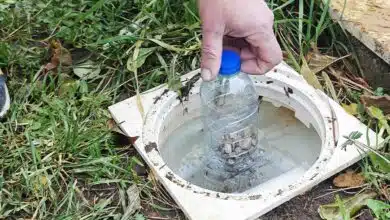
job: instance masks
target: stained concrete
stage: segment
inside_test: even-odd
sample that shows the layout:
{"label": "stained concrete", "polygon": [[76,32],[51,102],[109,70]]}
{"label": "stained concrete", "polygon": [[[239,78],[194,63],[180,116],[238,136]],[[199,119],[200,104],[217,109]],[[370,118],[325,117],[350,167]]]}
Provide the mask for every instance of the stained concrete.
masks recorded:
{"label": "stained concrete", "polygon": [[[332,0],[330,3],[330,13],[333,19],[339,22],[342,27],[353,36],[351,40],[359,60],[366,79],[373,87],[382,87],[390,89],[390,5],[390,1],[386,0]],[[326,2],[329,0],[324,0],[322,1]]]}
{"label": "stained concrete", "polygon": [[370,85],[374,88],[381,87],[390,90],[390,65],[385,62],[381,57],[377,56],[374,52],[369,49],[361,42],[354,37],[350,37],[350,40],[354,48],[361,67],[363,71],[364,77]]}

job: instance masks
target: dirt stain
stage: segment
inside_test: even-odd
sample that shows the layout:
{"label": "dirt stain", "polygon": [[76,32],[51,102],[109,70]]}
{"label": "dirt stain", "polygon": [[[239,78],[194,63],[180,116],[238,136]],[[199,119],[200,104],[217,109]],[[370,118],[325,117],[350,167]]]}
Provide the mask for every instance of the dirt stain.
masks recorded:
{"label": "dirt stain", "polygon": [[290,94],[293,94],[293,90],[289,87],[288,88],[284,87],[284,91],[286,96],[290,98]]}
{"label": "dirt stain", "polygon": [[160,100],[161,100],[162,97],[169,92],[169,89],[165,89],[161,94],[161,95],[155,97],[154,100],[153,104],[155,104]]}
{"label": "dirt stain", "polygon": [[200,72],[189,79],[179,90],[179,93],[178,100],[179,98],[180,102],[187,101],[190,94],[191,89],[193,88],[195,83],[200,79]]}
{"label": "dirt stain", "polygon": [[148,153],[149,153],[153,150],[155,150],[159,153],[157,146],[157,144],[155,142],[151,142],[145,146],[145,152]]}
{"label": "dirt stain", "polygon": [[248,197],[250,198],[248,199],[253,200],[257,200],[261,198],[263,196],[259,195],[253,195]]}

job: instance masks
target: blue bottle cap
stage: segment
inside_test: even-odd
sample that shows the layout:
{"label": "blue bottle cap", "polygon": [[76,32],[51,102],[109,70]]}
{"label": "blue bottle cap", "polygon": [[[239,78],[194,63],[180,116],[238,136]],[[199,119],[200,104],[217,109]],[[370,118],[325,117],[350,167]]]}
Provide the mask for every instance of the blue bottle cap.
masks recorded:
{"label": "blue bottle cap", "polygon": [[241,68],[241,63],[239,54],[237,52],[230,50],[223,50],[222,55],[221,64],[219,72],[220,75],[228,76],[229,75],[233,75],[239,72]]}

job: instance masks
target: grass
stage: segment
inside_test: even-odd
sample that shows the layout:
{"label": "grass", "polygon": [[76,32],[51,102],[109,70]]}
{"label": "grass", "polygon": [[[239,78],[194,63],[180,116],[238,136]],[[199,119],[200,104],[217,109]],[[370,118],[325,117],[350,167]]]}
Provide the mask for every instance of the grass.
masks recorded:
{"label": "grass", "polygon": [[[73,1],[45,0],[0,0],[0,68],[9,78],[8,84],[12,97],[11,109],[0,125],[0,219],[143,219],[155,213],[173,213],[175,220],[183,217],[175,211],[177,207],[158,185],[151,175],[145,177],[142,163],[127,139],[110,130],[110,117],[107,106],[163,83],[168,83],[173,90],[179,89],[178,76],[199,67],[200,24],[195,0],[174,1],[162,0],[91,0]],[[275,31],[287,57],[286,61],[299,70],[314,51],[339,57],[350,53],[349,44],[338,40],[341,32],[336,24],[331,21],[327,12],[328,5],[315,0],[269,0],[269,4],[275,14]],[[340,102],[349,104],[357,102],[363,89],[349,84],[345,80],[338,81],[331,77]],[[363,166],[369,180],[380,190],[388,179],[377,176],[386,174],[369,160]],[[135,183],[141,191],[140,197],[145,208],[138,213],[126,213],[133,198],[126,193]],[[376,128],[378,120],[369,116],[363,110],[360,114],[362,120]],[[342,61],[338,68],[345,70],[347,66],[356,66],[356,61],[351,57]],[[80,69],[80,65],[90,61],[88,68]],[[325,78],[317,77],[320,84],[325,86]],[[92,77],[85,76],[93,70],[98,70]],[[323,89],[331,94],[330,86]],[[360,75],[359,69],[352,74]]]}

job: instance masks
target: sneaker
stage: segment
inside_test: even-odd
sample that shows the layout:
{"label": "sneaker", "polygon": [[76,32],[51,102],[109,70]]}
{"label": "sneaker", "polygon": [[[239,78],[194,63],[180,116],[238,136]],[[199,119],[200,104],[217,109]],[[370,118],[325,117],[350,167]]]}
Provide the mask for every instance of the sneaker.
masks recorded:
{"label": "sneaker", "polygon": [[0,75],[0,117],[3,117],[8,110],[10,106],[10,99],[8,90],[6,84],[6,76],[1,74]]}

